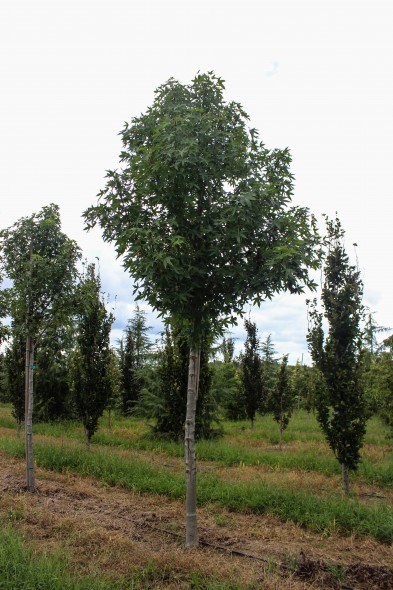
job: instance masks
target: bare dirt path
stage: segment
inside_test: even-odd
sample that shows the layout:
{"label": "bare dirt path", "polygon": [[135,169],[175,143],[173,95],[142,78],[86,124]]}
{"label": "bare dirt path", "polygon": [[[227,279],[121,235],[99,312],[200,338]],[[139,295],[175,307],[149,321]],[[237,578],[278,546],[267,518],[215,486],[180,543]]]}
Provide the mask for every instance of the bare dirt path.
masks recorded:
{"label": "bare dirt path", "polygon": [[[65,548],[76,570],[88,573],[94,568],[111,577],[128,576],[148,566],[154,570],[152,581],[146,587],[168,589],[192,588],[190,581],[193,573],[198,572],[204,579],[266,590],[297,590],[313,588],[393,589],[393,548],[370,539],[358,537],[323,536],[310,532],[291,523],[282,523],[273,517],[234,514],[213,505],[199,509],[199,524],[201,541],[224,548],[226,552],[210,546],[202,546],[196,550],[185,550],[183,546],[184,520],[184,503],[157,496],[140,495],[117,488],[110,488],[95,479],[37,469],[37,494],[27,494],[24,489],[24,462],[0,454],[0,517],[25,533],[27,538],[39,549]],[[299,563],[298,574],[278,567],[279,562],[291,566]],[[232,549],[258,556],[260,560],[229,553]]]}

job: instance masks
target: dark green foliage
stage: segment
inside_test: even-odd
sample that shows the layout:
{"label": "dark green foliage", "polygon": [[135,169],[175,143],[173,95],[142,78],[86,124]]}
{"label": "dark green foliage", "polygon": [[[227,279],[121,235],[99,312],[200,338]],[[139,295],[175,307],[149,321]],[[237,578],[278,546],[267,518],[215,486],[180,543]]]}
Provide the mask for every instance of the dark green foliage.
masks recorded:
{"label": "dark green foliage", "polygon": [[368,310],[362,336],[364,348],[367,350],[371,357],[375,356],[379,349],[377,338],[377,334],[380,334],[388,332],[392,330],[391,328],[380,326],[376,321],[373,316],[374,314]]}
{"label": "dark green foliage", "polygon": [[218,426],[218,407],[211,391],[212,373],[209,364],[209,355],[212,342],[211,336],[207,335],[200,345],[200,366],[198,392],[198,402],[196,410],[196,424],[195,435],[196,439],[208,439],[222,434],[221,430]]}
{"label": "dark green foliage", "polygon": [[7,397],[11,402],[13,407],[12,414],[16,420],[18,431],[19,431],[24,420],[25,414],[25,340],[23,336],[15,334],[10,345],[6,350],[4,362],[5,368],[5,384],[7,393]]}
{"label": "dark green foliage", "polygon": [[288,354],[283,357],[278,373],[277,381],[270,400],[270,405],[273,415],[274,420],[279,424],[280,432],[280,449],[282,444],[282,433],[287,428],[295,403],[294,391],[290,381],[290,374],[288,368]]}
{"label": "dark green foliage", "polygon": [[49,326],[42,338],[36,360],[37,369],[35,375],[35,404],[34,415],[37,420],[50,421],[65,419],[71,419],[73,415],[72,401],[70,395],[68,375],[68,358],[73,342],[74,324],[70,322],[62,326]]}
{"label": "dark green foliage", "polygon": [[100,294],[100,278],[95,273],[95,265],[89,264],[86,270],[86,275],[78,288],[78,303],[76,348],[72,356],[70,371],[70,381],[77,413],[83,424],[86,436],[86,444],[90,445],[90,440],[98,426],[98,421],[112,396],[111,388],[113,384],[110,377],[111,352],[109,344],[110,332],[114,317],[107,312]]}
{"label": "dark green foliage", "polygon": [[121,372],[118,355],[115,350],[111,348],[109,356],[108,372],[109,390],[108,400],[106,405],[109,415],[109,425],[111,425],[111,418],[112,412],[115,412],[121,409],[122,400],[121,395]]}
{"label": "dark green foliage", "polygon": [[223,357],[224,363],[228,363],[233,361],[234,354],[235,348],[235,343],[233,338],[229,337],[227,339],[224,335],[221,346],[221,350]]}
{"label": "dark green foliage", "polygon": [[123,415],[130,415],[138,399],[140,390],[137,374],[135,347],[134,340],[130,325],[128,325],[124,332],[123,344],[121,360],[121,407]]}
{"label": "dark green foliage", "polygon": [[383,340],[382,344],[380,346],[380,351],[390,351],[392,354],[393,350],[393,335],[391,335]]}
{"label": "dark green foliage", "polygon": [[212,364],[212,391],[213,397],[223,410],[226,418],[230,420],[242,420],[247,417],[245,409],[244,398],[241,384],[240,371],[240,366],[238,362],[228,361],[224,362],[216,361]]}
{"label": "dark green foliage", "polygon": [[167,325],[164,338],[164,346],[160,353],[159,364],[157,369],[159,380],[159,397],[161,401],[161,409],[160,413],[157,417],[156,430],[162,434],[167,434],[170,438],[176,439],[184,436],[184,427],[186,408],[187,378],[189,347],[186,340],[180,337],[180,333],[172,330]]}
{"label": "dark green foliage", "polygon": [[129,415],[133,410],[140,396],[142,388],[144,387],[142,369],[148,358],[152,346],[149,338],[147,334],[150,328],[147,324],[145,312],[137,306],[132,318],[129,321],[124,333],[120,357],[121,361],[121,378],[122,400],[122,411],[124,415]]}
{"label": "dark green foliage", "polygon": [[323,378],[316,366],[303,365],[298,360],[291,373],[291,382],[297,402],[299,408],[303,408],[308,412],[315,411],[315,406],[316,392],[318,389],[318,384]]}
{"label": "dark green foliage", "polygon": [[372,312],[368,311],[363,331],[362,338],[363,346],[361,360],[362,373],[361,378],[364,385],[366,398],[369,414],[380,413],[384,420],[389,424],[393,422],[389,416],[389,404],[388,399],[392,395],[388,393],[390,388],[389,383],[389,367],[389,348],[385,343],[389,342],[389,338],[385,339],[379,346],[377,339],[377,334],[385,333],[392,329],[379,326],[375,320]]}
{"label": "dark green foliage", "polygon": [[[353,470],[357,468],[360,458],[360,450],[365,432],[366,410],[363,388],[360,378],[360,361],[361,339],[360,321],[362,316],[362,284],[359,271],[355,267],[351,266],[343,244],[344,233],[339,220],[327,221],[327,250],[324,267],[324,282],[322,292],[324,315],[316,310],[316,300],[310,305],[310,319],[311,323],[308,335],[308,341],[313,361],[323,376],[316,399],[317,417],[330,446],[342,466]],[[323,315],[327,321],[329,329],[326,339],[323,328]]]}
{"label": "dark green foliage", "polygon": [[257,336],[257,331],[256,324],[246,319],[244,324],[247,334],[245,345],[245,351],[241,358],[241,382],[246,414],[252,425],[258,410],[262,412],[266,409],[266,392],[263,375],[262,363],[259,351],[259,340]]}
{"label": "dark green foliage", "polygon": [[379,414],[390,428],[393,434],[393,351],[385,351],[378,354],[369,368],[369,369],[363,376],[366,396],[369,403],[377,410]]}
{"label": "dark green foliage", "polygon": [[[186,335],[177,327],[172,328],[166,327],[164,339],[164,345],[160,353],[157,371],[159,381],[158,390],[159,399],[156,415],[157,420],[156,431],[173,439],[184,437],[184,427],[186,412],[187,384],[188,378],[189,346]],[[211,342],[211,337],[204,340],[201,345],[201,359],[199,379],[198,400],[196,415],[196,438],[209,438],[219,432],[213,427],[213,423],[217,418],[217,406],[211,394],[211,384],[212,374],[209,364],[209,353]]]}
{"label": "dark green foliage", "polygon": [[240,366],[238,360],[234,360],[234,355],[235,347],[233,338],[224,336],[220,345],[215,349],[222,354],[223,361],[216,360],[211,364],[212,374],[212,395],[216,402],[223,412],[226,418],[230,420],[241,420],[246,418],[245,406],[240,377]]}
{"label": "dark green foliage", "polygon": [[0,402],[3,403],[10,402],[11,400],[8,393],[6,383],[6,375],[5,360],[5,356],[4,354],[0,352]]}
{"label": "dark green foliage", "polygon": [[276,355],[277,354],[272,341],[271,334],[269,334],[266,338],[261,344],[260,349],[262,364],[263,373],[267,399],[269,398],[273,391],[275,387],[277,379],[278,365]]}

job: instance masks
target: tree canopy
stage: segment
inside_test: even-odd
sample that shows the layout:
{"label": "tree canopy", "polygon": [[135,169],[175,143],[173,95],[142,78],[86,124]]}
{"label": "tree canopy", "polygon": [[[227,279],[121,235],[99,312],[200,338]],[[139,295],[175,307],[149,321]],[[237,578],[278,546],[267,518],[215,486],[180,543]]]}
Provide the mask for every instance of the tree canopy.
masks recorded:
{"label": "tree canopy", "polygon": [[75,241],[69,239],[61,230],[59,206],[50,204],[37,213],[20,219],[10,228],[0,231],[0,273],[12,281],[12,285],[2,291],[5,311],[12,317],[14,325],[19,324],[36,339],[55,318],[59,322],[70,313],[71,298],[77,274],[76,263],[80,256],[80,251]]}
{"label": "tree canopy", "polygon": [[87,227],[100,223],[105,240],[114,242],[119,255],[124,255],[124,264],[134,278],[138,294],[162,314],[170,313],[194,326],[194,330],[208,320],[216,329],[228,323],[235,314],[242,312],[244,304],[250,300],[258,303],[284,288],[296,293],[301,292],[305,284],[311,285],[307,270],[318,265],[318,242],[313,219],[306,208],[290,206],[293,188],[293,178],[289,169],[291,158],[288,149],[268,150],[258,138],[257,130],[247,128],[248,116],[237,102],[225,102],[223,95],[224,82],[212,73],[198,75],[188,86],[171,79],[157,89],[153,104],[145,113],[126,124],[121,134],[124,149],[120,155],[121,169],[108,172],[106,185],[99,195],[99,203],[85,211]]}

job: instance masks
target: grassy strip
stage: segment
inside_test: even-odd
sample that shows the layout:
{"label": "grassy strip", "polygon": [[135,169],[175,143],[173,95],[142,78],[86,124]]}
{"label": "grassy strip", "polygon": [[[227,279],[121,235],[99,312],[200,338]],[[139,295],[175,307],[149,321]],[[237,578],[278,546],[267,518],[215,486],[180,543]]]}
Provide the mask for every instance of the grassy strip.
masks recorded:
{"label": "grassy strip", "polygon": [[[70,566],[66,558],[59,553],[55,554],[38,553],[31,549],[25,547],[19,534],[10,527],[0,528],[0,590],[132,590],[161,587],[161,583],[168,578],[168,572],[162,573],[153,565],[149,564],[141,571],[126,579],[116,580],[111,580],[98,574],[88,576],[78,577],[70,573]],[[210,582],[198,573],[192,573],[189,581],[191,590],[243,590],[240,586],[230,584]],[[176,579],[180,575],[176,571]]]}
{"label": "grassy strip", "polygon": [[78,579],[71,576],[67,561],[59,554],[55,555],[39,554],[30,549],[25,548],[19,535],[10,528],[0,528],[0,590],[35,590],[39,589],[48,590],[112,590],[124,588],[121,584],[105,580],[100,580],[95,576],[88,576]]}
{"label": "grassy strip", "polygon": [[[201,441],[197,442],[197,451],[198,459],[204,461],[214,461],[229,467],[243,465],[255,466],[260,465],[265,465],[275,469],[300,469],[304,471],[313,471],[331,476],[340,474],[340,466],[330,451],[322,452],[319,446],[317,450],[314,445],[295,450],[291,449],[287,451],[257,449],[247,446],[247,439],[257,440],[261,438],[260,433],[248,432],[243,434],[243,438],[247,437],[244,444],[225,440]],[[151,437],[146,435],[146,429],[141,428],[141,422],[134,419],[122,419],[115,422],[120,425],[128,426],[127,431],[133,433],[137,430],[136,436],[130,437],[124,436],[124,431],[117,428],[110,430],[103,428],[94,435],[93,441],[97,444],[122,448],[130,450],[139,450],[153,452],[161,452],[173,457],[184,457],[184,448],[182,442],[177,443]],[[387,453],[383,461],[376,462],[364,454],[357,473],[353,475],[366,482],[383,486],[393,486],[393,453]],[[82,442],[85,438],[80,424],[71,422],[64,423],[37,423],[34,427],[35,433],[60,438],[68,438]],[[0,418],[0,425],[8,428],[13,425],[12,418],[3,414]],[[374,432],[378,425],[378,420],[374,419],[372,423],[372,432],[370,436],[374,436]],[[232,423],[227,423],[231,425],[231,430],[241,432],[241,427]],[[311,418],[307,414],[308,426],[311,430],[312,425]]]}
{"label": "grassy strip", "polygon": [[[213,502],[234,511],[259,514],[270,513],[284,521],[289,520],[318,532],[348,534],[356,533],[373,537],[382,542],[393,543],[393,510],[385,506],[368,507],[351,498],[318,497],[305,492],[283,488],[271,484],[241,483],[230,484],[211,474],[200,474],[198,485],[198,499],[201,504]],[[36,443],[35,452],[38,466],[57,471],[70,471],[97,477],[112,486],[117,485],[136,492],[163,495],[173,498],[184,498],[185,488],[185,479],[183,475],[152,467],[148,462],[137,459],[128,460],[105,449],[96,448],[90,453],[80,445],[52,446],[46,443]],[[24,454],[24,447],[20,441],[4,436],[0,441],[0,449],[10,455],[22,458]]]}
{"label": "grassy strip", "polygon": [[[293,451],[287,451],[255,449],[233,442],[224,440],[201,441],[197,442],[197,455],[199,460],[206,461],[214,461],[229,467],[243,465],[255,466],[260,465],[266,465],[274,469],[300,469],[306,471],[313,471],[328,475],[340,475],[340,466],[331,452],[324,453],[312,446]],[[125,438],[124,434],[102,429],[97,432],[93,438],[94,443],[107,446],[119,447],[130,450],[138,450],[164,453],[172,457],[184,457],[184,447],[182,442],[177,443],[142,435],[137,438]],[[354,476],[370,483],[389,486],[393,485],[393,453],[388,453],[383,462],[377,463],[365,456],[359,466],[358,472]],[[41,423],[35,425],[34,429],[36,433],[50,436],[71,438],[81,442],[85,439],[81,426],[73,423],[59,424],[47,424]]]}
{"label": "grassy strip", "polygon": [[[213,441],[198,441],[197,446],[197,455],[199,460],[218,462],[228,467],[243,465],[266,465],[276,469],[284,468],[293,469],[301,469],[307,471],[316,471],[329,475],[336,475],[340,473],[339,465],[333,456],[319,454],[312,450],[299,453],[287,453],[276,450],[268,451],[251,449],[239,444],[222,440]],[[116,431],[98,430],[93,437],[94,443],[102,445],[118,447],[130,450],[138,450],[164,453],[172,457],[184,457],[184,447],[182,442],[178,443],[150,437],[146,435],[136,439],[126,438],[120,433],[116,435]],[[37,423],[34,427],[34,433],[61,438],[66,437],[81,442],[85,439],[80,425],[73,423],[59,423],[55,424]]]}
{"label": "grassy strip", "polygon": [[0,426],[6,428],[15,429],[16,432],[16,420],[12,417],[10,413],[8,415],[8,413],[0,416]]}

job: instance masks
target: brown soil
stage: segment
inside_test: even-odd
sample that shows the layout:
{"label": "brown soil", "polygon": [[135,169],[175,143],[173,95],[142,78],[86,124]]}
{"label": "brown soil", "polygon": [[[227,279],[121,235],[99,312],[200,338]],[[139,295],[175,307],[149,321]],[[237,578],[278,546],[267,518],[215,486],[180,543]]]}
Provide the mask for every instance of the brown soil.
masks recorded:
{"label": "brown soil", "polygon": [[37,469],[37,494],[28,494],[24,488],[24,462],[0,454],[0,518],[11,523],[25,534],[25,538],[39,550],[50,551],[60,547],[66,551],[76,572],[88,573],[94,569],[110,577],[129,577],[149,565],[154,567],[151,582],[143,581],[143,588],[172,589],[192,588],[190,581],[194,571],[207,580],[262,590],[298,590],[312,588],[324,588],[393,589],[393,549],[370,539],[357,537],[323,536],[310,532],[291,523],[282,523],[273,517],[235,514],[212,505],[199,509],[199,526],[201,542],[209,544],[194,550],[184,550],[184,503],[157,496],[138,495],[116,488],[110,488],[93,478],[84,478]]}

